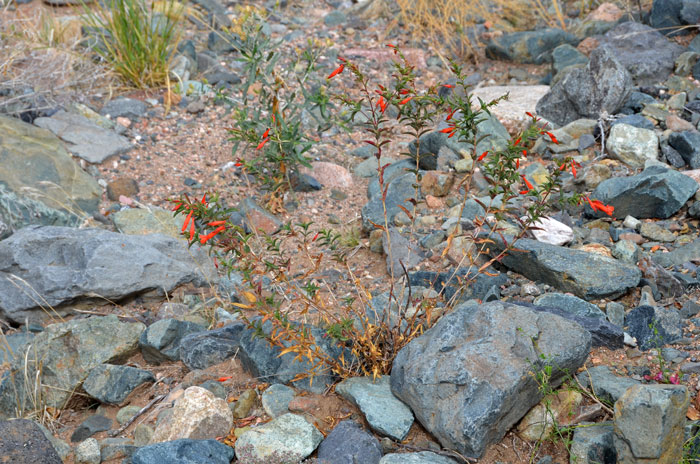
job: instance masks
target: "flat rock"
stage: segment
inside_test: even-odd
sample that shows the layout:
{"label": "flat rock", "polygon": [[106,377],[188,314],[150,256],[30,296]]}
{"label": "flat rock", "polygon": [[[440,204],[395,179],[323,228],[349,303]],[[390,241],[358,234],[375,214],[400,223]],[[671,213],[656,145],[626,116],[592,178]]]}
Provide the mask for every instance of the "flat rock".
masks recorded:
{"label": "flat rock", "polygon": [[[678,172],[659,166],[651,166],[638,175],[626,177],[617,177],[605,180],[599,184],[591,195],[592,198],[614,207],[613,217],[622,218],[630,215],[636,218],[668,218],[677,212],[695,193],[698,189],[698,184],[690,178]],[[593,212],[589,205],[585,205],[585,211],[587,215],[595,217],[604,216],[603,212]]]}
{"label": "flat rock", "polygon": [[102,364],[92,369],[83,384],[83,389],[92,397],[104,403],[113,404],[121,404],[133,390],[142,384],[148,382],[155,382],[155,377],[151,372],[141,369],[129,366],[123,366],[106,364]]}
{"label": "flat rock", "polygon": [[109,117],[111,119],[115,119],[119,117],[124,117],[134,119],[144,116],[147,110],[147,105],[142,101],[124,97],[111,100],[104,105],[100,112],[101,115]]}
{"label": "flat rock", "polygon": [[584,371],[578,374],[576,377],[583,387],[588,388],[596,395],[596,397],[609,404],[614,404],[625,392],[628,388],[641,383],[631,378],[622,376],[615,375],[609,367],[601,365],[588,368]]}
{"label": "flat rock", "polygon": [[568,226],[552,218],[547,217],[543,217],[533,224],[536,228],[531,231],[536,240],[553,245],[561,246],[571,242],[574,238],[573,230]]}
{"label": "flat rock", "polygon": [[40,306],[50,306],[60,314],[71,310],[60,306],[92,301],[96,297],[117,301],[127,297],[153,291],[170,293],[174,288],[187,283],[203,286],[217,281],[216,271],[211,260],[200,247],[188,247],[183,242],[164,235],[130,236],[99,229],[77,229],[47,226],[31,226],[22,229],[9,238],[0,242],[0,315],[16,323],[24,323],[26,317],[30,320],[43,320],[46,314]]}
{"label": "flat rock", "polygon": [[444,316],[430,329],[403,348],[395,359],[391,376],[391,388],[393,393],[410,407],[421,424],[446,448],[453,449],[466,456],[477,458],[482,456],[487,446],[502,439],[506,432],[542,399],[535,377],[530,374],[540,371],[547,364],[553,367],[550,383],[554,389],[563,381],[567,372],[573,372],[584,363],[590,348],[590,335],[577,324],[551,314],[537,312],[525,307],[501,302],[492,302],[481,305],[465,303]]}
{"label": "flat rock", "polygon": [[15,359],[11,364],[10,370],[5,372],[0,383],[0,417],[14,417],[18,406],[23,409],[29,406],[21,373],[25,371],[24,358],[28,358],[27,371],[32,373],[37,367],[37,362],[41,362],[42,384],[46,386],[42,393],[45,404],[52,407],[62,407],[71,395],[86,378],[92,369],[103,363],[115,364],[125,360],[137,351],[139,337],[146,327],[140,323],[121,323],[115,315],[101,317],[91,317],[87,319],[77,319],[47,326],[43,332],[36,335],[31,345],[30,352]]}
{"label": "flat rock", "polygon": [[16,419],[8,421],[4,420],[0,422],[0,453],[1,459],[5,462],[15,464],[61,464],[63,462],[50,442],[46,437],[38,425],[32,421],[25,419]]}
{"label": "flat rock", "polygon": [[529,112],[534,114],[537,102],[551,89],[546,85],[506,85],[504,86],[485,86],[473,89],[471,92],[475,106],[478,102],[477,97],[486,102],[499,98],[503,95],[508,94],[509,98],[500,102],[494,107],[490,108],[491,113],[507,128],[516,130],[524,129],[531,119],[524,113]]}
{"label": "flat rock", "polygon": [[670,267],[680,265],[687,262],[700,260],[700,239],[697,239],[692,242],[677,248],[669,252],[655,253],[652,256],[652,260],[656,263],[664,267]]}
{"label": "flat rock", "polygon": [[300,172],[308,174],[318,179],[327,188],[345,189],[353,187],[353,182],[351,173],[344,167],[333,163],[327,162],[317,161],[312,163],[311,164],[311,169],[305,168]]}
{"label": "flat rock", "polygon": [[592,304],[573,295],[558,293],[547,293],[536,298],[533,302],[535,305],[544,306],[555,307],[577,316],[586,317],[595,317],[605,319],[605,314],[597,306]]}
{"label": "flat rock", "polygon": [[182,439],[167,442],[152,444],[139,448],[133,455],[131,459],[132,464],[161,464],[165,463],[174,464],[230,464],[234,457],[234,449],[213,439],[209,440],[198,440]]}
{"label": "flat rock", "polygon": [[243,323],[238,322],[231,324],[219,329],[198,332],[187,335],[180,341],[179,348],[180,346],[179,355],[184,364],[191,370],[200,369],[204,369],[230,358],[239,350],[240,346],[239,342],[242,334],[246,329]]}
{"label": "flat rock", "polygon": [[656,161],[659,153],[659,142],[658,137],[653,130],[638,128],[628,124],[620,123],[613,126],[607,139],[606,144],[606,148],[614,158],[633,168],[643,168],[645,164],[648,160]]}
{"label": "flat rock", "polygon": [[238,205],[241,213],[245,219],[246,225],[252,230],[256,230],[263,233],[271,235],[277,232],[281,228],[282,224],[281,220],[271,213],[258,205],[253,199],[247,198]]}
{"label": "flat rock", "polygon": [[31,224],[77,227],[87,218],[98,212],[101,199],[102,190],[96,181],[75,163],[62,142],[50,132],[14,118],[0,116],[0,214],[0,239],[6,238],[17,230]]}
{"label": "flat rock", "polygon": [[118,231],[124,234],[134,235],[161,234],[176,238],[182,239],[181,229],[186,215],[173,216],[172,212],[157,207],[149,206],[148,209],[142,208],[130,208],[119,211],[109,215]]}
{"label": "flat rock", "polygon": [[186,389],[181,397],[175,401],[170,418],[166,421],[160,421],[156,427],[151,443],[165,442],[180,439],[205,440],[228,435],[233,423],[233,415],[225,400],[217,397],[210,391],[197,386],[193,386]]}
{"label": "flat rock", "polygon": [[457,461],[448,457],[427,451],[421,451],[423,452],[409,453],[390,453],[383,456],[379,463],[380,464],[456,464]]}
{"label": "flat rock", "polygon": [[628,333],[637,340],[638,345],[641,350],[646,350],[654,348],[660,349],[662,346],[673,343],[682,338],[681,319],[679,311],[672,307],[667,309],[662,307],[644,305],[636,308],[629,312],[625,318],[625,323]]}
{"label": "flat rock", "polygon": [[69,150],[77,156],[91,163],[100,163],[113,156],[125,153],[132,148],[132,144],[124,137],[110,130],[104,129],[83,116],[61,110],[50,117],[35,118],[34,125],[46,129],[52,132],[67,144]]}
{"label": "flat rock", "polygon": [[237,439],[235,446],[235,451],[238,461],[242,464],[254,464],[258,462],[298,462],[310,455],[323,440],[323,436],[314,426],[310,424],[301,416],[289,413],[281,416],[261,426],[248,430]]}
{"label": "flat rock", "polygon": [[375,380],[367,377],[348,378],[337,385],[335,391],[343,397],[357,406],[361,410],[370,426],[374,431],[382,435],[387,436],[397,441],[401,441],[407,436],[414,419],[410,409],[392,394],[389,377],[384,376]]}
{"label": "flat rock", "polygon": [[86,419],[76,428],[71,436],[71,442],[75,443],[82,442],[97,433],[111,429],[113,422],[112,420],[105,416],[100,414],[93,414]]}
{"label": "flat rock", "polygon": [[570,450],[571,462],[578,464],[586,464],[617,463],[617,453],[614,443],[614,429],[613,424],[609,423],[587,423],[575,428]]}
{"label": "flat rock", "polygon": [[382,449],[378,441],[374,436],[363,429],[361,425],[354,421],[350,420],[344,420],[337,425],[326,437],[321,443],[318,449],[317,458],[321,464],[353,464],[357,463],[370,464],[375,464],[379,463],[382,456]]}
{"label": "flat rock", "polygon": [[[515,244],[515,248],[503,258],[502,263],[511,269],[522,274],[532,280],[549,284],[562,291],[571,293],[586,300],[608,297],[612,298],[622,295],[629,289],[637,286],[641,277],[641,271],[636,267],[598,254],[546,244],[530,239],[520,239]],[[494,247],[499,249],[504,246],[501,241],[496,241]]]}

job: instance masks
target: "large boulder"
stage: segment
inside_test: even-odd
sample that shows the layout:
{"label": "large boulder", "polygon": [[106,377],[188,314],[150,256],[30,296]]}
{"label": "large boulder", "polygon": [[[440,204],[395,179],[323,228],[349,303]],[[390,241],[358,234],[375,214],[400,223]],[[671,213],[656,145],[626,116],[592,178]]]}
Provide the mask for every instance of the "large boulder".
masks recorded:
{"label": "large boulder", "polygon": [[45,319],[50,308],[60,314],[69,312],[70,306],[91,301],[117,300],[147,292],[170,292],[178,286],[188,283],[202,286],[216,281],[216,270],[204,250],[197,247],[188,248],[182,241],[162,235],[130,236],[99,229],[75,229],[64,227],[32,226],[24,228],[0,243],[0,316],[16,323]]}
{"label": "large boulder", "polygon": [[686,50],[681,46],[670,41],[654,28],[637,22],[625,22],[610,30],[600,40],[601,45],[610,47],[616,58],[629,72],[636,85],[654,85],[666,79],[673,72],[675,60]]}
{"label": "large boulder", "polygon": [[96,181],[75,163],[61,141],[47,130],[41,129],[14,118],[0,116],[0,199],[0,239],[5,238],[17,230],[31,224],[68,226],[75,227],[98,211],[102,191]]}
{"label": "large boulder", "polygon": [[556,389],[568,373],[573,374],[586,360],[591,344],[590,335],[579,325],[552,314],[537,312],[525,307],[501,302],[492,302],[481,305],[466,303],[458,306],[423,335],[414,340],[401,350],[395,360],[391,375],[392,392],[410,407],[421,424],[440,441],[443,447],[456,450],[467,457],[480,458],[488,445],[499,441],[511,427],[542,399],[538,382],[546,366],[552,367],[548,383]]}
{"label": "large boulder", "polygon": [[510,33],[491,39],[486,48],[486,57],[494,59],[514,61],[520,63],[529,63],[540,64],[552,61],[552,51],[557,47],[563,44],[577,45],[579,41],[573,34],[556,28],[546,28],[537,30],[516,32]]}
{"label": "large boulder", "polygon": [[119,364],[135,353],[138,348],[138,340],[145,327],[142,323],[121,323],[115,315],[101,317],[93,317],[86,319],[75,319],[67,322],[49,325],[43,332],[37,335],[13,361],[0,382],[0,418],[13,417],[22,412],[31,411],[36,405],[35,385],[25,385],[25,378],[33,379],[38,375],[41,381],[41,398],[44,405],[57,408],[62,407],[72,394],[88,376],[91,370],[104,363]]}
{"label": "large boulder", "polygon": [[0,421],[0,461],[5,463],[22,464],[60,464],[63,462],[54,448],[42,431],[39,425],[32,421],[25,419],[18,419],[9,421]]}
{"label": "large boulder", "polygon": [[[698,189],[698,183],[691,178],[673,170],[667,169],[662,166],[650,166],[641,173],[637,175],[626,177],[615,177],[602,181],[591,194],[592,198],[614,207],[613,216],[617,218],[624,218],[629,215],[638,218],[667,218],[679,211]],[[584,211],[588,216],[600,217],[606,215],[601,212],[594,212],[587,203]]]}
{"label": "large boulder", "polygon": [[[636,267],[599,254],[547,244],[530,239],[519,239],[501,261],[504,265],[534,281],[544,282],[562,291],[571,293],[586,300],[602,298],[613,298],[626,293],[628,289],[636,287],[641,279],[641,271]],[[504,248],[504,242],[495,239],[492,252],[498,252]]]}
{"label": "large boulder", "polygon": [[617,58],[613,51],[606,47],[600,47],[591,53],[590,59],[587,66],[575,69],[568,73],[552,87],[550,91],[537,103],[536,110],[539,115],[558,125],[565,125],[582,118],[588,118],[597,119],[604,112],[614,114],[621,108],[629,95],[632,83],[631,76]]}

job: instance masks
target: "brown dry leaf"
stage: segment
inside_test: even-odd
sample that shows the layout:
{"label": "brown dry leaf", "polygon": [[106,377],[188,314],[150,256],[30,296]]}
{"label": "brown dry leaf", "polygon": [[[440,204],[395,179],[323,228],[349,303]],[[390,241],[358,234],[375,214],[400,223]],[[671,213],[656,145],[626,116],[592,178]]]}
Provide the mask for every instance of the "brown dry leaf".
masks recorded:
{"label": "brown dry leaf", "polygon": [[692,405],[690,405],[687,410],[686,417],[690,420],[694,421],[700,419],[700,411],[699,411]]}

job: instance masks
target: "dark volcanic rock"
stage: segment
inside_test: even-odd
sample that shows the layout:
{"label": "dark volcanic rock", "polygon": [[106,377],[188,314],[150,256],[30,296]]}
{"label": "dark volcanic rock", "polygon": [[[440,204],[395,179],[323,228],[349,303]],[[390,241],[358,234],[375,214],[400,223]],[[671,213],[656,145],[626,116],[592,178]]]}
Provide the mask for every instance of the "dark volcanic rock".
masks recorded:
{"label": "dark volcanic rock", "polygon": [[528,63],[541,64],[552,60],[552,50],[563,44],[577,45],[579,40],[572,34],[556,28],[547,28],[538,30],[517,32],[504,34],[502,36],[491,39],[486,48],[486,56],[493,59],[507,60],[522,63]]}
{"label": "dark volcanic rock", "polygon": [[[515,249],[503,258],[501,263],[532,280],[547,283],[562,291],[570,292],[586,300],[608,297],[612,298],[622,295],[629,289],[637,286],[642,275],[638,268],[597,254],[548,244],[529,239],[519,239],[515,245]],[[493,246],[498,250],[502,249],[503,243],[498,239]]]}
{"label": "dark volcanic rock", "polygon": [[426,429],[436,437],[444,447],[455,450],[469,457],[480,457],[488,445],[496,442],[542,398],[534,374],[548,364],[554,367],[550,381],[554,388],[562,382],[567,372],[573,373],[587,358],[590,347],[590,335],[577,324],[555,315],[537,312],[522,306],[499,302],[480,305],[466,303],[459,306],[439,320],[435,326],[403,348],[395,360],[391,375],[391,385],[393,393],[411,407],[416,417]]}
{"label": "dark volcanic rock", "polygon": [[0,421],[0,461],[13,464],[62,464],[62,461],[58,454],[37,424],[32,421],[25,419],[16,419],[8,421]]}
{"label": "dark volcanic rock", "polygon": [[132,464],[229,464],[234,456],[234,449],[215,440],[199,440],[182,439],[173,441],[159,443],[148,445],[138,449],[133,455],[131,459]]}
{"label": "dark volcanic rock", "polygon": [[[695,193],[698,189],[698,184],[691,178],[678,172],[659,166],[651,166],[638,175],[627,177],[616,177],[605,180],[599,184],[591,195],[592,198],[614,207],[613,217],[624,218],[628,215],[638,218],[668,218],[677,212]],[[589,205],[585,205],[585,211],[588,216],[601,217],[606,214],[599,212],[593,212]]]}
{"label": "dark volcanic rock", "polygon": [[318,459],[321,464],[353,464],[357,463],[370,464],[377,464],[382,456],[382,450],[380,444],[374,436],[363,429],[361,425],[354,421],[350,420],[346,420],[339,423],[327,436],[319,446],[318,451]]}

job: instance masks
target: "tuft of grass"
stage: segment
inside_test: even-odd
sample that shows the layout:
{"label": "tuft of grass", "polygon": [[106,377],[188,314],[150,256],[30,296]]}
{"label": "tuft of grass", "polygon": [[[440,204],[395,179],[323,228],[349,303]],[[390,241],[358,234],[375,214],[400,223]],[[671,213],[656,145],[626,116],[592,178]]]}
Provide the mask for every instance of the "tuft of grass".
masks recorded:
{"label": "tuft of grass", "polygon": [[149,88],[170,87],[169,71],[174,55],[183,33],[182,20],[187,9],[184,4],[176,1],[157,1],[151,9],[143,0],[108,0],[104,5],[98,3],[94,10],[83,4],[85,14],[82,19],[97,40],[93,47],[94,51],[109,64],[126,83],[137,88]]}

